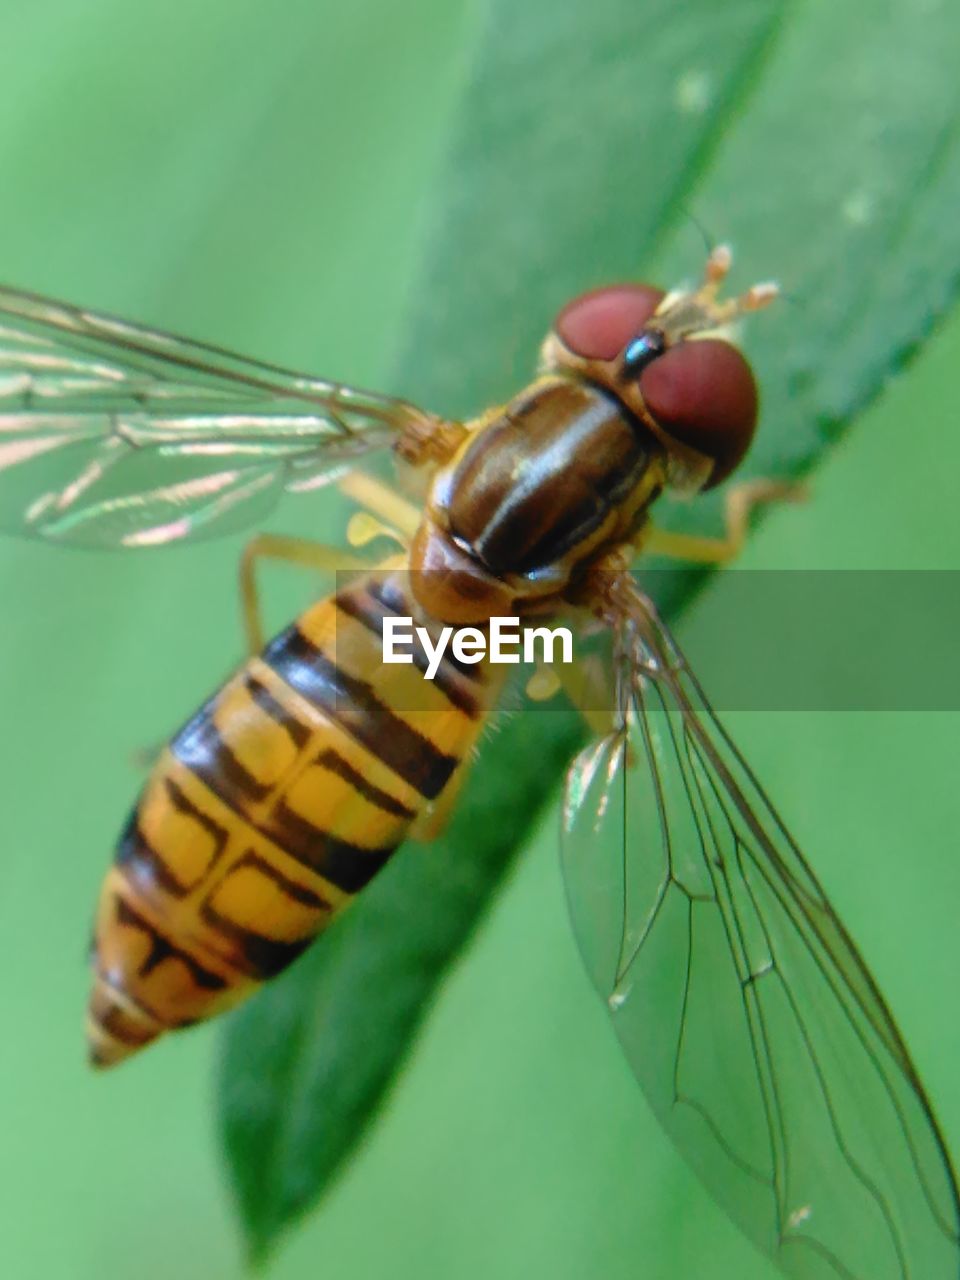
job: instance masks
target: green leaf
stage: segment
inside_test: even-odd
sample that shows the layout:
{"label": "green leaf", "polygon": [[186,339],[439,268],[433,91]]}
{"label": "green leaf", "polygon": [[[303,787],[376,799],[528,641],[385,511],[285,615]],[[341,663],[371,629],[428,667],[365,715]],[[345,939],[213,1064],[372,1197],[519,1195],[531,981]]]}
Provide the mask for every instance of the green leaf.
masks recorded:
{"label": "green leaf", "polygon": [[[787,303],[752,323],[745,338],[765,394],[761,435],[748,469],[762,475],[798,475],[808,470],[930,331],[955,294],[960,266],[960,157],[955,74],[960,11],[944,6],[886,3],[881,16],[853,6],[792,6],[765,0],[717,5],[711,0],[574,0],[564,5],[490,0],[447,163],[439,179],[399,370],[403,391],[438,411],[463,415],[504,397],[528,380],[539,339],[565,298],[598,282],[643,274],[669,284],[698,273],[704,252],[688,212],[738,250],[737,284],[776,275],[786,287]],[[449,966],[459,954],[551,793],[583,731],[569,712],[513,718],[487,743],[448,834],[430,847],[407,846],[335,927],[291,971],[231,1018],[222,1061],[221,1119],[233,1180],[252,1254],[262,1258],[282,1230],[317,1201],[374,1116]],[[658,578],[662,605],[675,616],[703,575],[677,568]],[[665,515],[667,522],[705,528],[717,520],[716,498]]]}

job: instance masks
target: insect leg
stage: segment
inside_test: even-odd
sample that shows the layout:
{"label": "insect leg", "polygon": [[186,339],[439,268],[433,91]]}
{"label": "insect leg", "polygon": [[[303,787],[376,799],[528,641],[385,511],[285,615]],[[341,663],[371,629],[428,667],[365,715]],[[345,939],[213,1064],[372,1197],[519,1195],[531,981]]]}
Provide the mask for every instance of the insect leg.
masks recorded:
{"label": "insect leg", "polygon": [[405,499],[397,490],[368,474],[359,470],[349,472],[340,479],[338,485],[342,493],[366,511],[376,516],[408,542],[412,540],[418,529],[421,518],[421,510]]}
{"label": "insect leg", "polygon": [[316,543],[309,540],[264,533],[256,536],[247,543],[242,554],[239,572],[242,616],[248,648],[251,656],[258,654],[263,647],[265,638],[259,597],[256,581],[256,564],[265,560],[279,561],[299,566],[309,570],[327,573],[352,569],[369,568],[368,562],[336,546]]}
{"label": "insect leg", "polygon": [[720,537],[693,535],[653,528],[646,530],[641,544],[644,551],[701,563],[723,563],[736,557],[742,549],[748,528],[751,513],[757,506],[780,501],[798,502],[806,499],[807,491],[802,484],[764,479],[754,479],[732,487],[726,495],[725,508],[725,534]]}
{"label": "insect leg", "polygon": [[596,669],[600,664],[590,659],[584,659],[571,666],[561,665],[552,669],[563,692],[570,703],[580,715],[592,735],[602,737],[609,733],[614,723],[614,715],[610,700],[609,681],[604,680],[604,673]]}

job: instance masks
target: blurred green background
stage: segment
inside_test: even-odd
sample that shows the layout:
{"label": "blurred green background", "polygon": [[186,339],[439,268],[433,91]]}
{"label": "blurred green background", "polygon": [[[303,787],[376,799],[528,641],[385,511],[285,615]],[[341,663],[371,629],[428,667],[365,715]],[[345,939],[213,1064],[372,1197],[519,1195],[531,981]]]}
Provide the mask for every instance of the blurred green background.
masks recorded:
{"label": "blurred green background", "polygon": [[[347,381],[382,387],[396,376],[411,285],[430,233],[426,209],[479,18],[463,0],[287,2],[281,10],[254,3],[6,2],[0,56],[0,274],[10,283],[84,302]],[[118,829],[138,785],[135,751],[167,735],[239,657],[234,541],[137,557],[87,555],[7,541],[0,544],[0,948],[6,1018],[0,1054],[0,1272],[24,1280],[238,1278],[244,1263],[214,1133],[212,1068],[218,1032],[208,1027],[169,1041],[117,1073],[96,1078],[85,1066],[82,1035],[88,917]],[[554,811],[449,981],[381,1120],[331,1194],[265,1268],[271,1280],[327,1275],[561,1280],[774,1275],[708,1201],[658,1133],[582,973],[568,928],[556,860]],[[960,1023],[954,994],[960,964],[957,759],[958,713],[738,714],[732,727],[807,849],[889,996],[953,1145],[960,1148]],[[775,511],[754,539],[742,563],[763,568],[959,568],[957,389],[960,325],[953,321],[888,389],[816,475],[809,505]],[[298,533],[323,526],[316,512],[291,502],[272,527]],[[706,644],[693,611],[680,630],[693,651]],[[277,610],[303,602],[304,585],[291,583]]]}

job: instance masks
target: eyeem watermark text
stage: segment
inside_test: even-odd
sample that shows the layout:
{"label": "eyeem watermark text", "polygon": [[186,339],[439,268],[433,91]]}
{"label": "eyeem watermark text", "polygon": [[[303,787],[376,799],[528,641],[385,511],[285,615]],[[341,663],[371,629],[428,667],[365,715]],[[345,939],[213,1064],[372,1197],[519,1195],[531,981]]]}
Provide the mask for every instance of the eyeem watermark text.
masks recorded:
{"label": "eyeem watermark text", "polygon": [[522,626],[519,618],[509,616],[491,617],[488,629],[444,626],[434,639],[427,628],[414,625],[412,616],[388,616],[383,619],[382,650],[383,662],[389,664],[414,663],[413,648],[417,641],[427,659],[425,678],[433,681],[448,648],[459,663],[474,664],[487,660],[495,664],[531,663],[539,659],[549,665],[555,662],[570,664],[573,660],[573,634],[568,627]]}

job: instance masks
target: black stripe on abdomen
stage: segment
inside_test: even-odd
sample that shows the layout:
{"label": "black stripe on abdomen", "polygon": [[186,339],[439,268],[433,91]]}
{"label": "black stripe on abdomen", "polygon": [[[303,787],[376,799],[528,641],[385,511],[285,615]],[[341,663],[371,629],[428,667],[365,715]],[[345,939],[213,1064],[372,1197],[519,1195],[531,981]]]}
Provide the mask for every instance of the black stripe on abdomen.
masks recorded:
{"label": "black stripe on abdomen", "polygon": [[294,859],[318,873],[326,880],[345,892],[353,894],[366,886],[373,877],[385,864],[396,848],[396,844],[378,848],[367,848],[343,840],[318,828],[295,812],[282,799],[268,818],[260,825],[260,829]]}
{"label": "black stripe on abdomen", "polygon": [[408,822],[412,822],[417,815],[414,811],[364,778],[335,749],[329,748],[322,751],[312,763],[337,775],[350,785],[353,790],[380,810]]}
{"label": "black stripe on abdomen", "polygon": [[287,940],[269,937],[246,924],[238,923],[215,906],[217,895],[216,890],[203,902],[200,913],[206,924],[236,947],[245,969],[258,980],[264,980],[277,975],[298,957],[311,942],[333,910],[329,902],[306,886],[289,879],[270,863],[249,849],[234,865],[223,883],[228,883],[231,877],[252,871],[294,907],[303,907],[318,914],[314,924],[304,936]]}
{"label": "black stripe on abdomen", "polygon": [[424,797],[431,800],[437,797],[459,764],[458,758],[446,754],[394,712],[376,696],[371,685],[347,674],[317,648],[294,626],[281,634],[263,651],[263,660],[287,683],[316,707],[334,719],[342,728]]}
{"label": "black stripe on abdomen", "polygon": [[116,921],[121,927],[131,927],[143,933],[149,940],[149,952],[138,968],[138,973],[141,978],[147,977],[161,964],[168,960],[174,960],[186,967],[196,987],[209,991],[220,991],[226,988],[227,984],[224,978],[205,967],[190,953],[177,946],[136,910],[123,898],[118,895],[115,900]]}
{"label": "black stripe on abdomen", "polygon": [[[399,616],[397,596],[384,590],[380,584],[372,582],[364,588],[354,587],[340,593],[335,598],[336,607],[359,622],[368,630],[382,639],[384,618]],[[473,720],[479,719],[483,712],[481,701],[471,684],[471,677],[477,674],[476,669],[465,668],[455,662],[449,646],[441,657],[432,683],[440,690],[451,704]],[[415,634],[411,654],[413,663],[422,674],[428,670],[429,662],[426,652]],[[438,637],[435,633],[432,638],[435,644]]]}
{"label": "black stripe on abdomen", "polygon": [[[229,801],[241,796],[245,804],[257,803],[269,795],[273,784],[260,782],[243,766],[223,739],[214,718],[219,701],[223,694],[222,690],[210,700],[176,736],[171,744],[172,753],[217,794]],[[299,751],[309,739],[309,730],[287,711],[258,680],[246,672],[242,677],[243,687],[254,703],[285,733],[295,751]]]}
{"label": "black stripe on abdomen", "polygon": [[[218,694],[173,742],[173,753],[242,821],[280,847],[286,854],[345,892],[353,894],[363,888],[394,852],[396,841],[385,847],[366,847],[349,842],[319,827],[293,810],[283,798],[282,784],[261,785],[244,770],[225,742],[216,722]],[[320,751],[309,765],[328,770],[343,779],[366,803],[408,824],[416,817],[415,812],[367,780],[331,747]],[[182,896],[190,886],[181,885],[157,851],[151,848],[138,828],[135,815],[122,840],[120,859],[135,866],[142,879],[155,881],[168,892]],[[265,813],[256,811],[259,804],[275,790],[279,793]]]}
{"label": "black stripe on abdomen", "polygon": [[[126,867],[128,874],[136,878],[142,887],[150,889],[156,886],[175,897],[183,897],[203,879],[226,850],[229,833],[194,804],[172,778],[164,776],[160,782],[171,811],[184,819],[201,839],[204,853],[196,858],[196,871],[187,883],[173,869],[162,851],[152,845],[140,826],[141,800],[131,815],[120,839],[115,856],[117,864]],[[189,838],[180,831],[179,838],[183,843]],[[194,849],[200,843],[194,838]]]}

